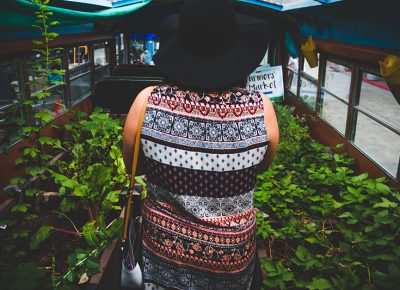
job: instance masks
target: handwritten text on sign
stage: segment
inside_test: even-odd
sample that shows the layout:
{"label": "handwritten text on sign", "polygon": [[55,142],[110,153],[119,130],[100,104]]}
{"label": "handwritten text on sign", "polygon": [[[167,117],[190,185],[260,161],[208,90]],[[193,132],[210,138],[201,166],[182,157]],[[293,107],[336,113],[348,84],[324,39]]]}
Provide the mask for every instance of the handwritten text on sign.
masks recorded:
{"label": "handwritten text on sign", "polygon": [[283,99],[284,91],[282,68],[281,66],[277,66],[271,67],[263,66],[256,69],[248,78],[247,85],[247,89],[261,92],[267,95],[270,99],[275,100],[279,100]]}

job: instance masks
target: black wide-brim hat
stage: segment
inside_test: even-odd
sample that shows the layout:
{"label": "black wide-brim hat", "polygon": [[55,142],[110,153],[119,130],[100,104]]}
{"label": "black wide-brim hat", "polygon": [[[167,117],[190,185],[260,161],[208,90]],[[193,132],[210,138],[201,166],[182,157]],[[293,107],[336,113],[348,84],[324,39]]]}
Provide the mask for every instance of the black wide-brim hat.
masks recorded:
{"label": "black wide-brim hat", "polygon": [[271,37],[271,28],[267,21],[263,19],[242,14],[235,13],[229,0],[186,0],[180,13],[167,17],[161,25],[160,36],[160,48],[154,56],[153,60],[160,71],[169,79],[185,86],[202,89],[211,88],[224,88],[243,80],[259,66],[267,50]]}

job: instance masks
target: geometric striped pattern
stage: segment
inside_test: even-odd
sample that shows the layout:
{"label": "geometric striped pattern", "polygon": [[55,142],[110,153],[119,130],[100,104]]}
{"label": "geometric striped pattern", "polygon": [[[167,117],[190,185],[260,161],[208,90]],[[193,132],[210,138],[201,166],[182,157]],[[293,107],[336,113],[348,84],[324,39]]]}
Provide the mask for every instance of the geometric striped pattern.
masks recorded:
{"label": "geometric striped pattern", "polygon": [[[174,148],[179,148],[187,150],[192,150],[201,152],[218,153],[222,154],[227,152],[229,149],[229,153],[235,153],[244,152],[250,149],[264,147],[268,146],[268,140],[266,135],[257,136],[240,141],[228,142],[213,142],[197,140],[191,140],[187,138],[172,136],[168,134],[162,133],[153,129],[142,127],[142,133],[143,139],[157,142],[163,145],[170,146]],[[143,140],[142,140],[141,144],[146,147]]]}
{"label": "geometric striped pattern", "polygon": [[245,193],[253,189],[255,185],[256,169],[257,166],[254,166],[240,170],[222,172],[187,169],[183,167],[172,166],[147,158],[146,161],[148,170],[146,174],[149,181],[168,191],[173,192],[178,195],[189,195],[207,197],[229,197]]}
{"label": "geometric striped pattern", "polygon": [[143,207],[144,278],[145,282],[164,288],[189,289],[232,289],[247,290],[251,282],[256,248],[254,231],[256,222],[253,206],[253,193],[258,165],[264,159],[268,144],[268,136],[265,128],[262,98],[258,93],[239,88],[233,88],[224,92],[208,93],[188,91],[172,85],[161,85],[154,90],[149,99],[141,133],[141,145],[145,158],[148,195]]}
{"label": "geometric striped pattern", "polygon": [[212,197],[206,197],[190,195],[180,195],[167,191],[160,187],[149,182],[147,185],[149,197],[161,203],[175,203],[178,207],[183,208],[192,215],[200,219],[207,220],[211,220],[208,218],[219,217],[224,217],[239,214],[247,211],[253,208],[253,190],[242,194],[229,197],[216,198]]}

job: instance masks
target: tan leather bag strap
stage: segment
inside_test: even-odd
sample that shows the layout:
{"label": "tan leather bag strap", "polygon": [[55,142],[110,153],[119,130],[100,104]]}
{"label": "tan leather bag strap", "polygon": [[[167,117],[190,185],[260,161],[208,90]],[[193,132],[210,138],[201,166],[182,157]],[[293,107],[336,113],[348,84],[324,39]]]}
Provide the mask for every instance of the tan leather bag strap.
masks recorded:
{"label": "tan leather bag strap", "polygon": [[140,148],[140,139],[141,131],[147,105],[147,100],[146,102],[142,109],[141,109],[138,126],[135,138],[134,152],[133,157],[131,174],[130,181],[129,189],[125,209],[124,220],[123,241],[126,241],[127,236],[128,232],[128,228],[131,211],[131,207],[135,182],[135,176],[137,168],[139,156]]}

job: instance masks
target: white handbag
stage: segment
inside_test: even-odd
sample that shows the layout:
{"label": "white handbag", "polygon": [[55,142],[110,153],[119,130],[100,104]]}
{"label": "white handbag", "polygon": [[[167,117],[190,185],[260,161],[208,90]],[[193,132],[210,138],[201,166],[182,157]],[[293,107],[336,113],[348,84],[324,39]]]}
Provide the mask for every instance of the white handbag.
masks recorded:
{"label": "white handbag", "polygon": [[125,248],[122,249],[123,257],[122,257],[121,280],[121,286],[127,288],[135,289],[139,289],[143,287],[143,276],[139,261],[141,253],[141,228],[142,218],[139,214],[136,218],[132,218],[130,223],[129,230],[128,238],[125,243]]}
{"label": "white handbag", "polygon": [[131,176],[129,189],[125,208],[124,219],[124,227],[121,250],[122,261],[121,274],[121,287],[133,289],[141,289],[143,286],[143,275],[141,267],[142,261],[142,225],[141,206],[142,200],[141,198],[142,186],[137,184],[135,186],[135,175],[137,167],[139,155],[141,129],[143,122],[146,106],[144,106],[140,115],[138,128],[136,133]]}

